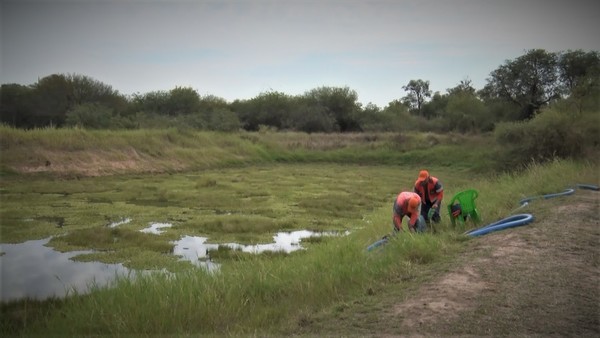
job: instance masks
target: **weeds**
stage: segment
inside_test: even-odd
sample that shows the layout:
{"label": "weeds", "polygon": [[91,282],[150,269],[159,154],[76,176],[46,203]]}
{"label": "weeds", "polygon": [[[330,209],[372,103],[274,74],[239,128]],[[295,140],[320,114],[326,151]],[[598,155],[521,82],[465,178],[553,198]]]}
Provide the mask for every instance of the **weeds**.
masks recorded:
{"label": "weeds", "polygon": [[231,133],[180,131],[176,129],[156,130],[108,130],[56,129],[52,128],[28,130],[21,130],[2,125],[0,129],[0,142],[2,149],[0,164],[1,172],[43,173],[66,178],[89,176],[141,173],[169,173],[230,167],[238,167],[250,164],[282,162],[309,163],[319,162],[357,164],[394,165],[416,163],[429,166],[460,165],[461,161],[480,172],[490,169],[495,159],[489,152],[491,137],[479,136],[466,137],[453,134],[381,133],[310,134],[293,132],[285,133]]}
{"label": "weeds", "polygon": [[[112,288],[98,287],[86,295],[75,295],[61,301],[45,303],[41,308],[53,311],[31,310],[29,301],[3,306],[2,332],[10,334],[78,336],[85,335],[229,335],[276,334],[296,325],[309,324],[313,314],[333,304],[342,316],[346,300],[376,293],[380,286],[393,283],[395,288],[409,288],[419,282],[429,267],[459,254],[467,239],[451,227],[445,212],[435,234],[414,235],[406,232],[398,235],[381,250],[366,252],[368,245],[391,231],[391,210],[393,199],[400,190],[411,190],[418,170],[425,167],[443,182],[448,201],[455,192],[474,187],[481,194],[477,202],[485,222],[491,222],[508,215],[522,197],[559,191],[574,183],[598,183],[596,165],[559,160],[545,164],[534,163],[518,174],[485,174],[467,170],[469,166],[483,168],[490,155],[483,156],[485,142],[457,139],[455,147],[442,136],[425,136],[431,147],[398,151],[384,135],[362,139],[356,135],[330,137],[321,145],[314,135],[283,135],[269,133],[232,135],[137,131],[111,134],[112,142],[99,137],[101,132],[66,131],[85,145],[72,148],[73,153],[107,143],[101,163],[110,157],[114,145],[124,141],[136,161],[157,160],[144,169],[205,168],[178,174],[118,175],[60,180],[42,176],[3,176],[0,210],[3,241],[17,242],[27,239],[57,236],[50,244],[59,249],[96,248],[102,251],[83,256],[78,259],[121,262],[138,269],[164,269],[172,271],[119,280]],[[220,271],[212,273],[193,267],[169,254],[170,242],[184,235],[209,235],[213,242],[224,242],[240,238],[253,243],[269,240],[273,232],[295,229],[326,230],[350,230],[350,235],[310,243],[310,249],[289,254],[247,255],[229,249],[214,254],[223,263]],[[2,158],[2,165],[18,167],[32,162],[15,153],[35,144],[54,130],[16,133],[2,129],[2,144],[12,155]],[[159,236],[140,233],[150,223],[160,221],[174,224]],[[47,140],[35,156],[42,158],[61,147],[59,141]],[[108,221],[131,219],[115,228],[106,227]],[[4,318],[14,318],[18,323],[9,325]],[[369,147],[378,144],[375,150],[365,151],[365,141]],[[411,135],[404,135],[401,142],[409,142]],[[62,228],[55,225],[59,218],[64,220]],[[287,160],[297,161],[290,164],[273,163]]]}

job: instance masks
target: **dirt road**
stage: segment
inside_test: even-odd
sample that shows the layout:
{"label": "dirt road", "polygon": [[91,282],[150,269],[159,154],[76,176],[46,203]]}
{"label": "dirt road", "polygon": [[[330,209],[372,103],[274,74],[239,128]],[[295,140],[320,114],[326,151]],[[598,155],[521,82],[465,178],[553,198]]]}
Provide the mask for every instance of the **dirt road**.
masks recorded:
{"label": "dirt road", "polygon": [[521,212],[532,213],[537,219],[529,225],[488,234],[469,241],[467,252],[443,271],[408,293],[396,294],[393,288],[384,288],[369,299],[356,301],[344,308],[308,321],[301,334],[325,336],[418,337],[436,337],[473,336],[600,337],[600,192],[579,190],[574,195],[536,202]]}

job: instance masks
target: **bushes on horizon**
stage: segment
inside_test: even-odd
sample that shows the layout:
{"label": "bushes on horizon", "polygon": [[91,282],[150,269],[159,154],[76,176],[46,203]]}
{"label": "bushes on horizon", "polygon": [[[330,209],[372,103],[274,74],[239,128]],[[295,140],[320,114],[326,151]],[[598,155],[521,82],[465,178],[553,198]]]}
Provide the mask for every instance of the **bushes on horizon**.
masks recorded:
{"label": "bushes on horizon", "polygon": [[532,161],[544,162],[557,158],[579,159],[588,157],[587,155],[598,151],[600,147],[600,115],[597,110],[577,113],[559,106],[554,106],[543,111],[530,120],[515,122],[505,122],[497,124],[495,131],[496,140],[499,147],[499,167],[503,169],[518,168]]}
{"label": "bushes on horizon", "polygon": [[65,125],[70,127],[74,126],[92,129],[107,129],[113,127],[111,121],[113,117],[113,109],[96,103],[86,103],[77,105],[68,111],[66,115]]}

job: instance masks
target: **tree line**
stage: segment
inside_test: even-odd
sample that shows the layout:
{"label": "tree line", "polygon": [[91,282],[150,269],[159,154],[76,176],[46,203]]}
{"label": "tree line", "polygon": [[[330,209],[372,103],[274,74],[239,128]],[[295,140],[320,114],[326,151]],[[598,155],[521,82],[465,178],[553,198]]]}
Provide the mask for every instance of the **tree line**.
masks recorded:
{"label": "tree line", "polygon": [[74,74],[53,74],[40,79],[33,85],[3,84],[0,89],[0,122],[17,128],[62,127],[76,126],[93,129],[183,128],[222,131],[255,131],[263,129],[318,132],[400,131],[404,130],[472,132],[489,131],[499,122],[529,120],[545,107],[555,102],[566,101],[578,111],[598,109],[600,69],[600,55],[598,51],[571,50],[560,52],[548,52],[542,49],[531,49],[515,59],[507,61],[491,72],[484,89],[476,90],[468,78],[460,81],[455,87],[447,89],[446,93],[432,92],[429,88],[430,82],[422,79],[411,79],[403,88],[405,95],[383,107],[370,103],[363,106],[358,100],[357,92],[347,87],[319,87],[295,96],[276,91],[263,92],[251,99],[229,101],[213,95],[200,95],[190,87],[179,87],[166,91],[155,91],[124,96],[108,85],[84,75]]}

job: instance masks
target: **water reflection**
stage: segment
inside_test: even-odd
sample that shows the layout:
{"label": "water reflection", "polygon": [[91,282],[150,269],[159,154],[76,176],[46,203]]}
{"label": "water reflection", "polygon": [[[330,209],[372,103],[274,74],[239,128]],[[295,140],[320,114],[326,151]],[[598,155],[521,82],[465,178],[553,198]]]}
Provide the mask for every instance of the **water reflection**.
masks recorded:
{"label": "water reflection", "polygon": [[168,223],[151,223],[149,227],[141,230],[140,231],[145,233],[160,234],[163,232],[162,228],[167,228],[172,227],[172,224]]}
{"label": "water reflection", "polygon": [[53,296],[63,297],[74,289],[81,293],[87,293],[92,282],[99,286],[108,285],[117,275],[126,276],[131,272],[121,264],[107,264],[96,262],[78,262],[70,260],[73,256],[92,252],[90,251],[75,251],[62,253],[45,246],[49,242],[50,238],[38,240],[33,240],[17,244],[0,244],[0,251],[5,253],[0,258],[1,273],[0,300],[3,302],[28,297],[35,299],[45,299]]}
{"label": "water reflection", "polygon": [[[74,290],[81,294],[89,292],[91,283],[101,286],[109,285],[117,275],[135,277],[138,271],[128,269],[121,264],[108,264],[97,262],[79,262],[71,260],[72,257],[93,251],[74,251],[62,253],[45,246],[51,238],[38,240],[33,240],[17,244],[0,244],[0,252],[4,253],[0,258],[1,275],[0,292],[0,301],[4,302],[28,297],[42,300],[53,296],[63,297]],[[195,265],[213,271],[219,269],[220,265],[211,261],[209,252],[223,246],[249,253],[260,253],[266,251],[281,251],[289,253],[298,250],[304,249],[300,244],[303,239],[310,237],[348,235],[348,230],[344,233],[334,232],[315,232],[304,230],[289,232],[280,232],[273,236],[273,243],[250,245],[245,245],[237,243],[213,244],[206,243],[207,237],[184,236],[178,241],[174,242],[174,254]],[[145,231],[159,234],[162,227],[171,227],[170,223],[154,223]]]}
{"label": "water reflection", "polygon": [[121,225],[130,223],[131,221],[131,219],[129,218],[125,218],[120,221],[110,223],[108,226],[108,227],[113,228]]}
{"label": "water reflection", "polygon": [[210,271],[216,271],[220,265],[209,260],[208,251],[218,249],[219,244],[206,244],[207,237],[185,236],[178,241],[174,242],[175,246],[173,251],[174,255],[181,256],[183,260],[187,260],[196,266],[205,268]]}
{"label": "water reflection", "polygon": [[[187,236],[182,237],[179,241],[175,241],[174,254],[182,257],[182,259],[190,261],[194,265],[207,268],[211,270],[218,268],[218,264],[211,262],[209,258],[209,251],[216,250],[221,246],[245,252],[258,254],[267,251],[280,251],[288,253],[298,250],[304,249],[300,244],[301,240],[309,237],[330,236],[336,236],[341,234],[338,232],[314,232],[306,230],[300,230],[289,232],[280,232],[273,236],[273,243],[250,245],[245,245],[236,243],[210,244],[205,243],[207,239],[206,237]],[[347,230],[343,235],[350,234]]]}

